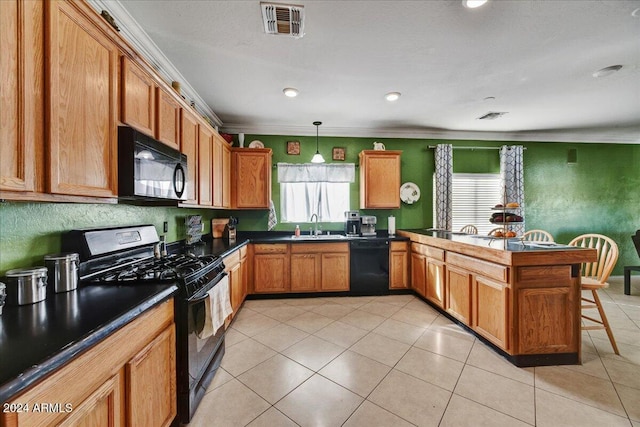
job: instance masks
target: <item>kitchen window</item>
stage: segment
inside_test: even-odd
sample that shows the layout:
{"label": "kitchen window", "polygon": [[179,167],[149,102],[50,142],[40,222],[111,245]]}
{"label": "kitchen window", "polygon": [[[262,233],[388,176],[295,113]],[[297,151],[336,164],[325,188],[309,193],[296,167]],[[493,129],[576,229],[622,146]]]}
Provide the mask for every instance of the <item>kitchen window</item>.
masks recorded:
{"label": "kitchen window", "polygon": [[[485,235],[497,226],[489,222],[492,213],[491,208],[502,202],[502,191],[500,174],[454,173],[452,180],[452,231],[458,231],[467,224],[472,224],[476,226],[480,235]],[[434,208],[435,206],[435,193],[434,195]]]}
{"label": "kitchen window", "polygon": [[281,222],[286,223],[296,222],[300,223],[309,222],[312,215],[317,214],[320,222],[344,222],[344,212],[350,209],[350,185],[355,179],[355,164],[294,164],[278,163],[278,180],[280,184]]}

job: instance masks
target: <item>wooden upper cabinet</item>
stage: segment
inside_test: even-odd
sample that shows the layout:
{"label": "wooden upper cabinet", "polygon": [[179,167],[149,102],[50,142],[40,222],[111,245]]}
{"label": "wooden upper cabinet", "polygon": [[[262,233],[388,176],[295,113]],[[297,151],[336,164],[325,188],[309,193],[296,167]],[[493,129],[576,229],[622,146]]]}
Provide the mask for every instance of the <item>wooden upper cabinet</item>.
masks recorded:
{"label": "wooden upper cabinet", "polygon": [[130,59],[123,56],[121,60],[122,89],[121,102],[121,121],[135,128],[141,132],[150,136],[155,136],[155,124],[156,120],[155,107],[156,84],[150,75],[141,68]]}
{"label": "wooden upper cabinet", "polygon": [[0,71],[0,190],[17,191],[32,191],[41,190],[42,178],[41,174],[43,146],[43,83],[44,79],[43,54],[44,43],[43,30],[43,3],[38,1],[4,0],[0,2],[0,50],[2,56]]}
{"label": "wooden upper cabinet", "polygon": [[231,147],[226,143],[222,145],[222,174],[223,178],[222,201],[222,208],[230,208],[231,206]]}
{"label": "wooden upper cabinet", "polygon": [[215,131],[213,141],[213,160],[212,164],[213,184],[213,206],[221,208],[229,208],[230,192],[230,169],[227,165],[225,169],[225,160],[230,162],[230,157],[225,159],[225,156],[230,156],[230,149],[227,142]]}
{"label": "wooden upper cabinet", "polygon": [[199,125],[198,152],[198,192],[199,196],[198,204],[206,206],[211,206],[213,201],[212,196],[212,165],[213,133],[209,128],[201,124]]}
{"label": "wooden upper cabinet", "polygon": [[360,170],[360,209],[391,209],[400,208],[401,164],[401,151],[368,150],[364,150],[359,154]]}
{"label": "wooden upper cabinet", "polygon": [[155,136],[158,140],[175,149],[180,150],[180,116],[181,108],[179,102],[170,94],[158,87],[156,90],[156,131]]}
{"label": "wooden upper cabinet", "polygon": [[186,204],[197,204],[199,191],[198,182],[198,136],[199,131],[198,121],[197,117],[187,110],[182,108],[181,113],[181,142],[180,151],[187,156],[187,173]]}
{"label": "wooden upper cabinet", "polygon": [[49,47],[46,66],[49,88],[46,99],[49,148],[47,160],[48,176],[48,190],[52,193],[104,197],[117,196],[117,81],[118,47],[80,11],[74,3],[63,1],[46,1],[46,28]]}
{"label": "wooden upper cabinet", "polygon": [[232,198],[231,203],[233,209],[268,209],[271,197],[271,167],[272,149],[267,149],[232,148],[232,166],[231,168],[233,176],[232,185]]}

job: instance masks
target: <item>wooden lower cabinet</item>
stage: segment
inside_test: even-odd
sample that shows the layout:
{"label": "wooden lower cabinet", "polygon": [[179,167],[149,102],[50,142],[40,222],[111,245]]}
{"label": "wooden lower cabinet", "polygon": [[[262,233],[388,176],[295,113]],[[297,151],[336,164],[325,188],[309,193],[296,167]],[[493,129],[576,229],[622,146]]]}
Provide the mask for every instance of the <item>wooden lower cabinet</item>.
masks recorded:
{"label": "wooden lower cabinet", "polygon": [[344,253],[322,253],[321,256],[322,263],[321,286],[321,291],[348,291],[350,288],[350,262],[347,244],[345,242],[346,252]]}
{"label": "wooden lower cabinet", "polygon": [[128,403],[127,408],[127,426],[170,426],[177,413],[176,398],[177,394],[176,387],[175,352],[175,328],[171,327],[163,331],[131,360],[125,365],[126,379],[126,386]]}
{"label": "wooden lower cabinet", "polygon": [[121,415],[124,411],[122,407],[123,392],[124,386],[124,376],[119,372],[108,380],[76,408],[73,408],[72,414],[63,421],[57,426],[64,427],[115,427],[123,425]]}
{"label": "wooden lower cabinet", "polygon": [[173,320],[173,299],[148,310],[129,323],[78,356],[21,394],[11,399],[7,404],[44,403],[57,406],[55,411],[0,413],[0,425],[5,427],[80,426],[169,426],[176,415],[175,327]]}
{"label": "wooden lower cabinet", "polygon": [[236,315],[247,294],[247,247],[245,246],[222,259],[225,266],[225,271],[229,277],[230,296],[232,309],[233,310],[232,317]]}
{"label": "wooden lower cabinet", "polygon": [[321,289],[322,263],[322,255],[318,253],[291,253],[291,292],[317,291]]}
{"label": "wooden lower cabinet", "polygon": [[254,244],[253,271],[253,290],[257,293],[267,293],[288,292],[290,289],[289,278],[290,267],[289,244]]}
{"label": "wooden lower cabinet", "polygon": [[471,325],[473,329],[502,349],[507,349],[509,345],[508,341],[509,309],[509,288],[507,284],[495,281],[478,276],[473,276],[472,313],[473,321]]}
{"label": "wooden lower cabinet", "polygon": [[442,309],[445,304],[445,298],[446,294],[445,292],[446,286],[445,265],[442,261],[427,257],[426,260],[426,276],[425,297],[430,301]]}
{"label": "wooden lower cabinet", "polygon": [[411,288],[415,291],[422,296],[426,296],[426,256],[419,253],[411,252]]}
{"label": "wooden lower cabinet", "polygon": [[391,289],[405,289],[409,287],[409,263],[408,242],[390,242],[390,248],[389,285]]}
{"label": "wooden lower cabinet", "polygon": [[447,266],[445,287],[446,289],[445,310],[454,317],[468,325],[471,325],[471,274],[467,271],[454,267]]}

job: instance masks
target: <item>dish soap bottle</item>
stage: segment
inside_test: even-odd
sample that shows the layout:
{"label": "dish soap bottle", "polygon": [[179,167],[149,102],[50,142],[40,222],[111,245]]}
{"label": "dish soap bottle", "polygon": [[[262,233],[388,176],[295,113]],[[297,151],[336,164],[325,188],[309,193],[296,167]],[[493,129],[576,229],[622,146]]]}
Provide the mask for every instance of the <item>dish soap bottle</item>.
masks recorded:
{"label": "dish soap bottle", "polygon": [[295,232],[295,237],[299,237],[301,233],[299,225],[296,225]]}

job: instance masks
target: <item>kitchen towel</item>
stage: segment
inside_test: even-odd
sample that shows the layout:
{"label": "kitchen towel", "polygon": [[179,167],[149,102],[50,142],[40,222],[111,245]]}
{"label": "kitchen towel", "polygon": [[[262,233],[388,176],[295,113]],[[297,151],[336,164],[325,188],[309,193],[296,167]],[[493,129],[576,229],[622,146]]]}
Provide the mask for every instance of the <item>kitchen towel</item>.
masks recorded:
{"label": "kitchen towel", "polygon": [[208,298],[205,299],[205,318],[204,325],[201,331],[197,332],[198,338],[205,339],[216,334],[219,328],[223,326],[227,317],[232,314],[232,308],[230,303],[229,286],[229,280],[227,274],[213,288],[208,291]]}
{"label": "kitchen towel", "polygon": [[271,231],[277,224],[277,218],[276,214],[275,207],[273,200],[270,200],[269,214],[268,219],[268,231]]}

